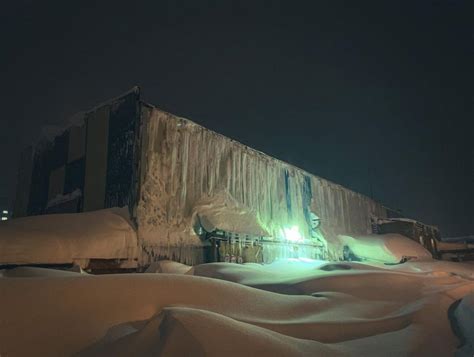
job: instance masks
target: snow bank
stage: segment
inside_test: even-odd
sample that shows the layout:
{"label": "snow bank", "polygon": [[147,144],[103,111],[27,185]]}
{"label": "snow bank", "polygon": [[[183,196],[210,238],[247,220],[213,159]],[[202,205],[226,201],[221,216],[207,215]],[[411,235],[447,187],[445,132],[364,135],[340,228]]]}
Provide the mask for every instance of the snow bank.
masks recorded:
{"label": "snow bank", "polygon": [[[344,356],[360,355],[369,356],[452,356],[459,342],[452,332],[448,319],[448,310],[451,305],[474,289],[474,281],[449,273],[455,266],[444,274],[398,271],[396,265],[386,269],[358,263],[337,263],[290,260],[266,266],[255,264],[242,265],[218,263],[194,267],[194,275],[205,273],[218,279],[179,274],[133,274],[97,276],[81,275],[29,278],[0,278],[0,290],[2,294],[0,334],[0,351],[6,355],[69,355],[77,353],[83,356],[119,355],[124,356],[151,355],[196,355],[209,356],[274,355],[297,356],[305,355]],[[259,285],[259,289],[227,281],[226,279]],[[170,271],[182,267],[170,266]]]}
{"label": "snow bank", "polygon": [[359,258],[366,260],[390,263],[399,263],[403,257],[410,257],[417,260],[432,259],[432,255],[422,246],[416,242],[406,237],[399,234],[384,234],[382,235],[351,236],[343,235],[338,236],[339,250],[342,252],[344,246],[349,247],[352,253]]}
{"label": "snow bank", "polygon": [[268,356],[292,356],[311,355],[317,350],[325,355],[338,356],[340,348],[327,346],[316,341],[304,340],[280,334],[273,331],[227,317],[223,315],[204,310],[179,307],[177,308],[165,308],[162,312],[120,338],[108,338],[84,350],[79,356],[125,356],[134,356],[154,354],[160,356],[240,356],[244,355],[251,356],[263,355]]}
{"label": "snow bank", "polygon": [[188,273],[192,271],[192,267],[187,265],[172,261],[168,260],[159,260],[161,261],[154,262],[146,269],[145,273],[161,273],[180,274],[184,274]]}
{"label": "snow bank", "polygon": [[82,266],[87,259],[135,259],[137,255],[137,242],[135,230],[126,218],[126,209],[108,209],[92,212],[73,214],[57,214],[27,217],[10,220],[0,223],[0,264],[4,265],[11,264],[63,264],[76,263]]}
{"label": "snow bank", "polygon": [[11,278],[28,277],[26,278],[37,277],[50,277],[71,276],[75,276],[78,274],[88,274],[81,270],[78,271],[51,269],[36,267],[17,267],[13,269],[4,269],[0,270],[0,277]]}
{"label": "snow bank", "polygon": [[462,356],[471,357],[474,353],[474,290],[472,293],[466,296],[461,300],[454,313],[455,318],[463,340],[463,344],[457,352],[456,356]]}

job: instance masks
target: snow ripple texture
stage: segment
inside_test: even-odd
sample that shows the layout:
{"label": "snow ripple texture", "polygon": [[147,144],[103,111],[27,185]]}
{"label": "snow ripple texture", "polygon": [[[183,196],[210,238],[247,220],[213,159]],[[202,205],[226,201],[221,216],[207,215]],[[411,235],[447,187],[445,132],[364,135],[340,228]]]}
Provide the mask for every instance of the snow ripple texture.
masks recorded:
{"label": "snow ripple texture", "polygon": [[265,266],[254,264],[243,265],[216,263],[187,268],[179,263],[167,262],[153,268],[160,273],[95,276],[68,272],[51,274],[46,270],[19,274],[9,271],[0,280],[1,303],[0,308],[0,353],[9,356],[48,355],[57,356],[77,354],[81,356],[183,356],[234,356],[251,355],[286,356],[320,355],[329,356],[451,356],[455,353],[461,356],[472,354],[472,322],[460,319],[449,309],[460,299],[463,316],[472,316],[472,297],[474,286],[472,265],[441,262],[408,263],[389,267],[359,264],[294,261],[288,260]]}

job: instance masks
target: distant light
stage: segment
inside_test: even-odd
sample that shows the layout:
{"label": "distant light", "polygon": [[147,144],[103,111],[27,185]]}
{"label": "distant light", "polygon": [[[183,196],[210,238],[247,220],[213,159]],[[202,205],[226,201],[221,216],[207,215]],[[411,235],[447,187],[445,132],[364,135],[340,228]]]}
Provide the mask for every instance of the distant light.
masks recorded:
{"label": "distant light", "polygon": [[303,241],[303,237],[301,235],[299,231],[299,227],[298,226],[294,226],[290,228],[284,228],[283,230],[283,234],[286,239],[290,241],[295,242]]}
{"label": "distant light", "polygon": [[4,221],[8,220],[8,218],[6,217],[1,217],[1,220]]}
{"label": "distant light", "polygon": [[3,213],[4,214],[8,214],[8,211],[7,210],[3,210],[2,214]]}

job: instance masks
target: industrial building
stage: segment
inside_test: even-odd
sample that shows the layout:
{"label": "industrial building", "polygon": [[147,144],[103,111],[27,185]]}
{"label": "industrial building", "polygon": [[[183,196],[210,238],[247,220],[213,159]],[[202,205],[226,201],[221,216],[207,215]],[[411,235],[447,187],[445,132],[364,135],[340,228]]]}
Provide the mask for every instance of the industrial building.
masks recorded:
{"label": "industrial building", "polygon": [[22,153],[14,212],[14,217],[53,213],[86,212],[112,207],[127,207],[136,228],[141,253],[138,259],[142,265],[161,258],[169,258],[190,264],[212,261],[267,261],[279,256],[307,256],[311,258],[338,259],[343,250],[334,243],[338,234],[361,235],[372,233],[377,220],[390,218],[390,211],[379,202],[272,157],[203,127],[191,121],[163,111],[141,100],[139,87],[77,116],[53,137],[43,139]]}

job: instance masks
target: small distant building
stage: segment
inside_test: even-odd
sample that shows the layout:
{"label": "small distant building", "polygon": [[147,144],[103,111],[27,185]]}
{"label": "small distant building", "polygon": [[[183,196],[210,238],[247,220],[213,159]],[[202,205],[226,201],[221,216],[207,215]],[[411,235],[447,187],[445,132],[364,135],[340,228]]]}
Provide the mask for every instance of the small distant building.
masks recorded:
{"label": "small distant building", "polygon": [[0,218],[1,216],[1,221],[5,221],[9,219],[10,217],[10,213],[8,209],[1,209],[1,213]]}
{"label": "small distant building", "polygon": [[5,221],[11,218],[11,212],[8,199],[1,197],[0,198],[0,221]]}

